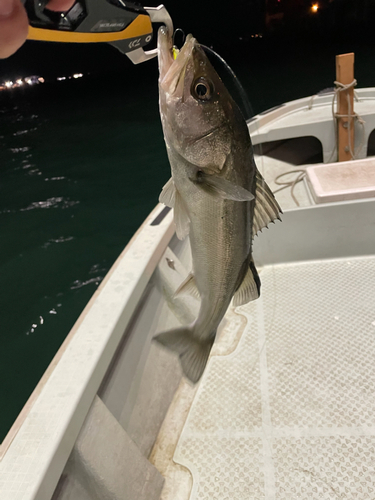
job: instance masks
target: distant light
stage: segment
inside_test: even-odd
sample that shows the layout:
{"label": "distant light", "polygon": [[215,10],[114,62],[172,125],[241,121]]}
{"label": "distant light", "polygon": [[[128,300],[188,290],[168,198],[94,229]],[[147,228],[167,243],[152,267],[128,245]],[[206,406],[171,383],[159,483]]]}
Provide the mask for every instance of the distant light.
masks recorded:
{"label": "distant light", "polygon": [[45,81],[43,77],[39,77],[38,80],[40,83],[44,83]]}
{"label": "distant light", "polygon": [[26,78],[25,81],[27,84],[32,85],[32,81],[31,78]]}
{"label": "distant light", "polygon": [[315,3],[317,4],[313,4],[311,7],[312,12],[315,13],[317,12],[319,8],[319,4]]}
{"label": "distant light", "polygon": [[19,85],[23,85],[24,81],[23,83],[22,79],[18,79],[17,81],[16,79],[16,83]]}
{"label": "distant light", "polygon": [[5,82],[4,83],[5,87],[10,88],[13,86],[13,82],[11,81],[7,81]]}
{"label": "distant light", "polygon": [[73,77],[74,78],[76,79],[81,77],[84,75],[81,73],[77,73],[79,74],[74,74]]}
{"label": "distant light", "polygon": [[57,80],[60,81],[66,80],[66,77],[58,77]]}

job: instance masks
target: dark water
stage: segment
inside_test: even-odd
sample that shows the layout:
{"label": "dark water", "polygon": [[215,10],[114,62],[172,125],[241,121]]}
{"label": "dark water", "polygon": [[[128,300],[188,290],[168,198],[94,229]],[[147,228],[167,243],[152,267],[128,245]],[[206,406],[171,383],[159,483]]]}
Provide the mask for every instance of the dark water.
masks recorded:
{"label": "dark water", "polygon": [[85,305],[125,245],[157,202],[159,189],[168,178],[168,168],[158,113],[156,79],[144,85],[130,85],[127,77],[117,74],[97,79],[85,79],[53,85],[43,85],[23,92],[19,90],[0,96],[0,315],[1,319],[0,340],[0,442]]}
{"label": "dark water", "polygon": [[[139,67],[127,67],[127,71],[63,82],[46,84],[31,89],[0,93],[0,397],[0,442],[4,436],[85,305],[123,248],[156,203],[161,188],[170,175],[158,115],[156,63],[152,61]],[[255,113],[285,101],[309,95],[332,85],[335,78],[335,54],[354,50],[356,54],[356,74],[360,86],[375,86],[374,48],[364,45],[346,44],[300,48],[293,43],[284,48],[260,42],[249,47],[239,46],[222,54],[234,68],[247,91]]]}

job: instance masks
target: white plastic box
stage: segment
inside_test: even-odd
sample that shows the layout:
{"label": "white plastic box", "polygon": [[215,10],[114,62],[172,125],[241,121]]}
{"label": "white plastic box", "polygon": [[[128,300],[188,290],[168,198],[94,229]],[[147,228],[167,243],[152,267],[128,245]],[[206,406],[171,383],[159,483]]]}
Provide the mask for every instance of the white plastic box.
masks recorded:
{"label": "white plastic box", "polygon": [[307,181],[314,199],[317,204],[350,200],[375,197],[375,157],[371,157],[365,159],[346,162],[312,165],[306,168],[307,177]]}

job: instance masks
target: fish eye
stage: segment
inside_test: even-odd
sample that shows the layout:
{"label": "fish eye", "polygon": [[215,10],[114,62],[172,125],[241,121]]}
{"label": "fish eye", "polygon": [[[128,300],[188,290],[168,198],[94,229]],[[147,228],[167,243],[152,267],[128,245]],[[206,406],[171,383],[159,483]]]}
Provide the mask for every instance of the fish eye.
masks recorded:
{"label": "fish eye", "polygon": [[195,97],[200,100],[206,101],[210,99],[212,96],[213,91],[213,87],[212,83],[204,78],[199,78],[194,82],[193,87],[193,91],[194,97]]}

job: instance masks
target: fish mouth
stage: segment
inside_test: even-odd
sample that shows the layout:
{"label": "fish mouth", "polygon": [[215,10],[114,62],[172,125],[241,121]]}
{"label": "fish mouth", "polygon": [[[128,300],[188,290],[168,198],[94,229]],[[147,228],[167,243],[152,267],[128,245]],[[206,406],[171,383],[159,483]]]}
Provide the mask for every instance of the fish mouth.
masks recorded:
{"label": "fish mouth", "polygon": [[158,36],[158,49],[159,71],[159,87],[165,92],[171,95],[178,96],[183,93],[183,84],[187,65],[193,55],[193,50],[198,44],[195,38],[190,34],[185,38],[187,39],[175,59],[173,55],[173,43],[172,34],[169,33],[167,28],[164,26],[159,29]]}

